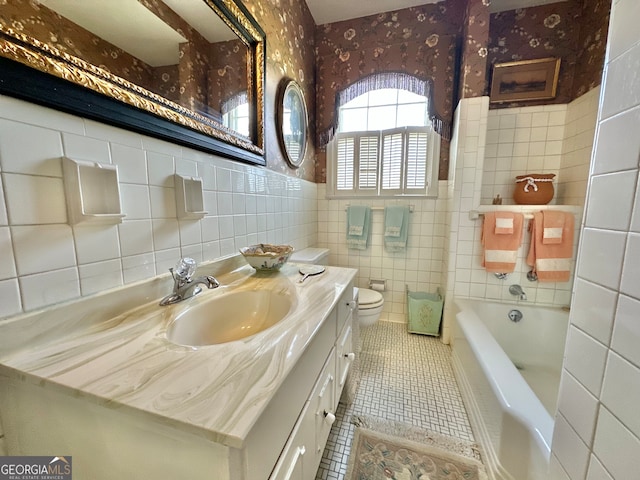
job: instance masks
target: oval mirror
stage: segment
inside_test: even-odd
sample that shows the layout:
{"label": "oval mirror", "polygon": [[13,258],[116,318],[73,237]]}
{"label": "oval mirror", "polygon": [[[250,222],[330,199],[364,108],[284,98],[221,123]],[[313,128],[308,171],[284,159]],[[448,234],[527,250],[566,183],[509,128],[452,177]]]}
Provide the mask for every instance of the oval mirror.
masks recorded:
{"label": "oval mirror", "polygon": [[161,2],[130,0],[81,0],[41,0],[37,2],[4,2],[0,16],[0,94],[5,94],[227,157],[264,165],[264,56],[265,34],[243,4],[234,0],[165,0]]}
{"label": "oval mirror", "polygon": [[303,93],[298,84],[293,80],[288,79],[283,82],[277,105],[278,111],[277,126],[280,144],[284,156],[287,161],[292,167],[297,168],[301,165],[305,155],[307,144],[307,138],[308,130],[306,105]]}

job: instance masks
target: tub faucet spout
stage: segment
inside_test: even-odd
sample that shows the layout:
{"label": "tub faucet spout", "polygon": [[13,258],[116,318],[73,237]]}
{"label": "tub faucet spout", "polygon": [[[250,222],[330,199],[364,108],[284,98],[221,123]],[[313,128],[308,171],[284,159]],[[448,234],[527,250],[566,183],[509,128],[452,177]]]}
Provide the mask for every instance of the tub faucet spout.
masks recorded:
{"label": "tub faucet spout", "polygon": [[519,296],[520,301],[521,300],[527,300],[527,297],[525,293],[520,285],[514,284],[509,287],[509,291],[512,295],[517,296]]}

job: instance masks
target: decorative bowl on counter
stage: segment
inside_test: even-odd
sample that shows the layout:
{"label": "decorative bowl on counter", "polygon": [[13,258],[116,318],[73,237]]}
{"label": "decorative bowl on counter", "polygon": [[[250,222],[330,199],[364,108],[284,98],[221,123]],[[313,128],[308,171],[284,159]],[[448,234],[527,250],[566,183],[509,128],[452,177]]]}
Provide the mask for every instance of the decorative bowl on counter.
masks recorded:
{"label": "decorative bowl on counter", "polygon": [[288,260],[294,249],[291,245],[257,244],[241,248],[240,252],[251,266],[257,270],[279,270]]}

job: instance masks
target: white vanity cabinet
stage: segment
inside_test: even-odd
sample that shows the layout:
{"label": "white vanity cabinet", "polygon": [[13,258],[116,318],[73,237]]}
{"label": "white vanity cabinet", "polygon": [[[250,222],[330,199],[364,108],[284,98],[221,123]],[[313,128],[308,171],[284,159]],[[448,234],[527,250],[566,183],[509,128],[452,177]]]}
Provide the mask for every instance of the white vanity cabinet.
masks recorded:
{"label": "white vanity cabinet", "polygon": [[[73,474],[79,480],[111,480],[115,478],[173,480],[184,477],[193,480],[313,480],[318,469],[353,356],[351,344],[354,270],[329,266],[323,276],[298,286],[298,268],[285,266],[279,275],[257,277],[249,265],[229,270],[228,283],[266,289],[293,288],[298,302],[285,321],[245,341],[192,349],[171,345],[166,339],[166,322],[160,320],[156,302],[138,311],[122,301],[128,289],[35,313],[0,324],[0,348],[3,338],[21,339],[27,327],[29,338],[45,340],[38,348],[10,349],[7,341],[0,351],[0,410],[2,429],[8,455],[54,455],[62,451],[73,458]],[[96,324],[93,328],[74,330],[85,317]],[[110,305],[122,305],[122,318],[107,309]],[[151,283],[142,293],[160,299]],[[73,334],[58,338],[59,331]]]}
{"label": "white vanity cabinet", "polygon": [[335,414],[350,365],[354,357],[352,346],[352,293],[353,288],[349,287],[332,313],[330,319],[335,328],[335,337],[321,372],[304,406],[286,445],[269,480],[309,480],[315,478],[330,431],[335,419]]}

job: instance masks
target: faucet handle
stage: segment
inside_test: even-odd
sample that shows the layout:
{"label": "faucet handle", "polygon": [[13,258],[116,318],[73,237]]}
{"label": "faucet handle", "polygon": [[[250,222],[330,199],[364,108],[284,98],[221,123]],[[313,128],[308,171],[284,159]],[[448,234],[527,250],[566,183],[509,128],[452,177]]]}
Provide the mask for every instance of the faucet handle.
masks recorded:
{"label": "faucet handle", "polygon": [[195,259],[188,257],[184,257],[177,263],[175,267],[172,271],[173,277],[182,280],[189,280],[195,273],[197,265]]}

